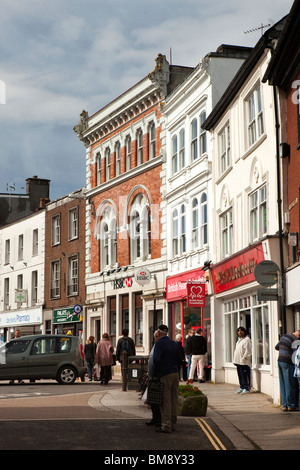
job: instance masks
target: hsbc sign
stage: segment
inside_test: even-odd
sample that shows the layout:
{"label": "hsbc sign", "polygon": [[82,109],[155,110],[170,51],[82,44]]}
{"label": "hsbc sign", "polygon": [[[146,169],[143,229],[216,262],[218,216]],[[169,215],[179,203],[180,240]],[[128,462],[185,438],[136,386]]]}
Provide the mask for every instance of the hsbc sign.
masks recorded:
{"label": "hsbc sign", "polygon": [[149,284],[151,280],[151,274],[147,268],[141,268],[135,272],[135,279],[138,284],[143,285]]}
{"label": "hsbc sign", "polygon": [[187,286],[187,307],[205,307],[205,294],[206,284],[202,283],[187,283],[186,288]]}

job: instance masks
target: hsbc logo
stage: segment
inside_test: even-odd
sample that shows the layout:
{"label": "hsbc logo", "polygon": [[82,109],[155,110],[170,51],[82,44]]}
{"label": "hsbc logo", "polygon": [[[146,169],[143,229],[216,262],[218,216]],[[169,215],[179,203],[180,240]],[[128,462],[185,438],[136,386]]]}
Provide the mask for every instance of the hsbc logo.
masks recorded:
{"label": "hsbc logo", "polygon": [[129,277],[125,278],[127,279],[116,279],[112,281],[113,287],[113,289],[118,289],[128,287],[132,287],[133,283],[133,279]]}

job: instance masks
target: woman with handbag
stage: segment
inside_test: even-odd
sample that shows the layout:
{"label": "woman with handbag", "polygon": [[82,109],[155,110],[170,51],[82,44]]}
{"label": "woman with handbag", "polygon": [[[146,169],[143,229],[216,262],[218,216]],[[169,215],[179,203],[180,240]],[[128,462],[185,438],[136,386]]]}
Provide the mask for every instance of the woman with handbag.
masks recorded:
{"label": "woman with handbag", "polygon": [[113,355],[114,349],[110,341],[109,335],[107,333],[103,333],[102,338],[98,343],[95,356],[95,363],[99,365],[101,369],[100,372],[100,383],[107,385],[112,378],[111,367],[113,364]]}

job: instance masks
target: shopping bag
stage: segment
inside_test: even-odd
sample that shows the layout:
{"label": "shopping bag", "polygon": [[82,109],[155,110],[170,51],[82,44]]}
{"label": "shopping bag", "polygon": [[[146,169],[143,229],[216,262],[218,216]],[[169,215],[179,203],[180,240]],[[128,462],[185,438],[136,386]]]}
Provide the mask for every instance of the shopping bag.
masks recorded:
{"label": "shopping bag", "polygon": [[147,397],[147,403],[152,404],[160,405],[162,404],[163,392],[163,385],[159,380],[151,379],[149,382],[148,386]]}

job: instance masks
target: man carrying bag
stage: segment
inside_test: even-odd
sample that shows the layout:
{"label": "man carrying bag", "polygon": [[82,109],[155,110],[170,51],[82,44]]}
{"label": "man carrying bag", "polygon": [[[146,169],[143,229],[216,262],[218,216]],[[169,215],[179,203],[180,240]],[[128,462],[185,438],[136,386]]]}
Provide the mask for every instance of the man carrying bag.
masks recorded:
{"label": "man carrying bag", "polygon": [[158,329],[159,334],[159,338],[155,346],[153,356],[154,376],[159,378],[160,383],[163,385],[162,394],[162,402],[160,406],[162,425],[160,429],[156,432],[169,433],[175,430],[177,420],[178,404],[178,396],[179,372],[181,364],[181,355],[180,350],[177,344],[167,336],[168,328],[166,325],[160,325]]}

